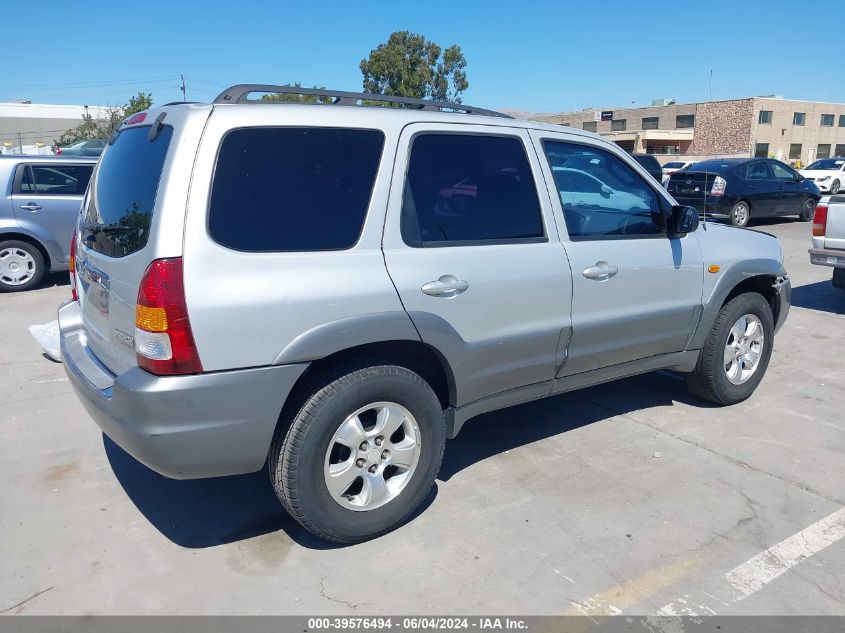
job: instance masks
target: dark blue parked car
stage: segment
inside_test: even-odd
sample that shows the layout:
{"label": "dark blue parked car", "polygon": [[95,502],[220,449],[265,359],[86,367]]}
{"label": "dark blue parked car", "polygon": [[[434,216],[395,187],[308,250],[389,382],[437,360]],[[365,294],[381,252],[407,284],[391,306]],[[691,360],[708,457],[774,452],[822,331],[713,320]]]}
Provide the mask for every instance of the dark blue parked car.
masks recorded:
{"label": "dark blue parked car", "polygon": [[812,220],[816,204],[821,195],[816,185],[782,162],[764,158],[729,158],[701,161],[671,175],[667,190],[680,204],[693,206],[702,214],[729,217],[734,226],[745,227],[750,218],[790,215],[798,215],[803,222]]}

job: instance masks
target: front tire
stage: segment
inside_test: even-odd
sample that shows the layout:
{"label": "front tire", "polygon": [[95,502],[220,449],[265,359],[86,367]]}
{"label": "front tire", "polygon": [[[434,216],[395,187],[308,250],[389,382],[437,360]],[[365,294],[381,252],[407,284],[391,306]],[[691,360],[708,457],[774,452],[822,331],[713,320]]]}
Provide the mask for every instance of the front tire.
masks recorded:
{"label": "front tire", "polygon": [[799,215],[799,220],[806,222],[812,221],[815,213],[816,203],[815,198],[808,198],[804,203],[801,213]]}
{"label": "front tire", "polygon": [[735,204],[730,213],[730,220],[732,225],[738,227],[742,228],[746,227],[750,218],[751,212],[749,204],[746,202],[741,200]]}
{"label": "front tire", "polygon": [[16,240],[0,241],[0,292],[16,292],[28,290],[38,285],[46,272],[46,266],[44,258],[38,248],[27,242]]}
{"label": "front tire", "polygon": [[722,405],[736,404],[750,397],[763,378],[771,356],[774,334],[774,323],[771,309],[765,298],[758,293],[750,292],[737,296],[722,307],[700,352],[695,369],[685,377],[688,388],[695,396]]}
{"label": "front tire", "polygon": [[840,181],[835,179],[831,185],[830,193],[831,195],[835,195],[839,193],[840,187]]}
{"label": "front tire", "polygon": [[424,379],[404,367],[371,363],[316,382],[284,433],[278,432],[269,459],[271,480],[277,495],[286,509],[302,526],[321,539],[344,544],[356,543],[384,534],[405,522],[422,503],[432,487],[442,461],[446,434],[444,414],[438,398]]}

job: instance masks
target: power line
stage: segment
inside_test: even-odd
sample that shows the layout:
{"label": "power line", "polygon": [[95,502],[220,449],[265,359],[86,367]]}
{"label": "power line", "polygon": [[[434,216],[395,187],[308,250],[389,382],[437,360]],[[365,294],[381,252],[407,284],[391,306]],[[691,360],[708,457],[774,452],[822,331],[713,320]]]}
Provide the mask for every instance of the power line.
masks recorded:
{"label": "power line", "polygon": [[60,83],[38,84],[3,84],[7,88],[44,88],[53,90],[67,88],[86,88],[103,87],[117,85],[134,85],[146,83],[157,83],[175,80],[177,74],[171,74],[156,77],[136,78],[95,82],[80,82]]}

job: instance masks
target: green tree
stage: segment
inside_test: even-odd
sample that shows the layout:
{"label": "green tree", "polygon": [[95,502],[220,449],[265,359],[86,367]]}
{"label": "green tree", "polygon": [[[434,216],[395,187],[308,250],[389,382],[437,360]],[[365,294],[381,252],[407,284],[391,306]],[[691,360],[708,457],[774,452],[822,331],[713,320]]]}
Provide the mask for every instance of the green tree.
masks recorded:
{"label": "green tree", "polygon": [[96,118],[89,114],[84,114],[82,123],[76,127],[64,133],[58,139],[54,139],[54,144],[65,146],[84,140],[97,139],[108,139],[126,117],[150,108],[152,104],[152,93],[139,92],[138,94],[130,98],[128,102],[122,106],[112,106],[105,108],[105,112]]}
{"label": "green tree", "polygon": [[[261,101],[269,101],[291,103],[302,103],[306,104],[329,103],[331,98],[313,95],[304,95],[292,93],[281,93],[279,94],[266,94],[261,97]],[[285,87],[298,88],[302,88],[300,81],[293,84],[285,84]],[[315,85],[313,89],[325,90],[325,87],[318,87]]]}
{"label": "green tree", "polygon": [[372,50],[368,58],[361,61],[360,68],[363,75],[363,90],[369,93],[444,101],[461,102],[461,95],[469,86],[466,73],[466,60],[459,45],[452,45],[444,50],[437,44],[427,40],[423,35],[401,30],[391,34],[387,42]]}

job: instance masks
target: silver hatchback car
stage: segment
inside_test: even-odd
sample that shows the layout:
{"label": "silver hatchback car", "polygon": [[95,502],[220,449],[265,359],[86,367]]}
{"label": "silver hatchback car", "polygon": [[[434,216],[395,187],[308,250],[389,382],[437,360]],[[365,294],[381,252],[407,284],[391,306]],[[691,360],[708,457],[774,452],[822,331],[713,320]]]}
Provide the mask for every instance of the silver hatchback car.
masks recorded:
{"label": "silver hatchback car", "polygon": [[[286,87],[234,85],[210,104],[174,104],[131,116],[111,139],[92,178],[74,237],[73,299],[59,309],[62,351],[68,375],[83,404],[106,434],[141,462],[172,478],[196,478],[252,472],[267,467],[281,503],[310,532],[334,542],[351,543],[380,535],[404,522],[425,499],[438,473],[446,441],[480,413],[643,372],[669,367],[684,374],[693,393],[724,406],[749,398],[766,371],[776,332],[788,315],[790,288],[778,239],[761,233],[699,222],[696,210],[678,205],[634,160],[614,144],[589,132],[519,120],[465,105]],[[269,91],[319,96],[319,105],[252,100],[250,95]],[[378,100],[396,107],[371,107]]]}
{"label": "silver hatchback car", "polygon": [[64,158],[48,156],[0,155],[0,187],[4,188],[0,200],[0,293],[27,290],[37,285],[46,273],[68,270],[71,238],[84,195],[96,163],[96,158]]}

